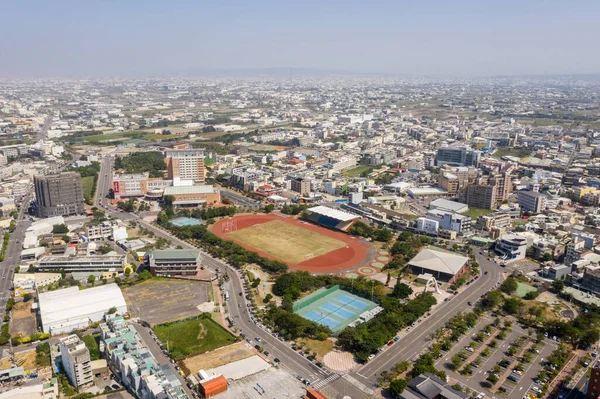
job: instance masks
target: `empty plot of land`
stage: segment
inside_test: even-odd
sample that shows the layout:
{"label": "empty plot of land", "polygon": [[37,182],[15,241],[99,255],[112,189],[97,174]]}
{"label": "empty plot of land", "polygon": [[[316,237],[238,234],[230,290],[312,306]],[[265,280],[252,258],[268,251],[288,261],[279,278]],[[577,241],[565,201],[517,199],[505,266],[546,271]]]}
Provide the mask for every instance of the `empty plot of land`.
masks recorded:
{"label": "empty plot of land", "polygon": [[205,282],[168,279],[152,279],[126,289],[124,294],[129,310],[136,316],[152,325],[183,319],[200,314],[198,306],[210,300],[210,284]]}
{"label": "empty plot of land", "polygon": [[10,331],[13,336],[19,336],[23,337],[28,336],[36,332],[36,320],[35,316],[31,311],[32,300],[28,302],[23,302],[15,304],[12,311],[12,319],[10,327]]}
{"label": "empty plot of land", "polygon": [[275,220],[238,230],[225,234],[229,238],[267,253],[272,256],[293,264],[300,263],[310,258],[323,255],[337,249],[345,247],[346,243],[283,221]]}
{"label": "empty plot of land", "polygon": [[204,370],[217,367],[253,356],[256,353],[244,342],[239,342],[234,344],[211,351],[200,355],[189,357],[181,361],[181,365],[186,373],[186,375],[192,374],[196,374],[199,370],[204,369]]}
{"label": "empty plot of land", "polygon": [[169,352],[176,360],[180,360],[186,357],[213,350],[226,345],[236,342],[236,337],[224,328],[209,318],[203,316],[198,318],[170,323],[157,326],[153,329],[157,337],[166,345],[168,344]]}

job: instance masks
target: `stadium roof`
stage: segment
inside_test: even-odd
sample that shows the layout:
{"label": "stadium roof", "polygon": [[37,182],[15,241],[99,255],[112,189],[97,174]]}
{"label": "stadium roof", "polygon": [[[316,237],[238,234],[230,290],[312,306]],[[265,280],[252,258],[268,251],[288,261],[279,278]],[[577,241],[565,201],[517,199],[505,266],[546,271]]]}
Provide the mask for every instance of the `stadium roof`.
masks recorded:
{"label": "stadium roof", "polygon": [[360,216],[355,214],[324,206],[316,206],[308,209],[308,211],[342,221],[349,221],[355,219],[360,218]]}
{"label": "stadium roof", "polygon": [[112,283],[92,288],[81,290],[77,286],[55,291],[51,291],[39,294],[39,304],[41,320],[44,326],[51,325],[56,322],[73,320],[81,318],[86,318],[88,315],[100,312],[104,312],[112,307],[122,308],[127,306],[125,300],[120,289],[116,284]]}
{"label": "stadium roof", "polygon": [[428,248],[426,248],[419,252],[414,258],[410,260],[408,264],[413,266],[417,266],[422,268],[452,275],[454,275],[468,262],[468,258],[466,257],[451,253]]}
{"label": "stadium roof", "polygon": [[193,185],[191,186],[169,186],[165,188],[164,195],[175,195],[196,194],[202,194],[213,193],[216,191],[212,185]]}

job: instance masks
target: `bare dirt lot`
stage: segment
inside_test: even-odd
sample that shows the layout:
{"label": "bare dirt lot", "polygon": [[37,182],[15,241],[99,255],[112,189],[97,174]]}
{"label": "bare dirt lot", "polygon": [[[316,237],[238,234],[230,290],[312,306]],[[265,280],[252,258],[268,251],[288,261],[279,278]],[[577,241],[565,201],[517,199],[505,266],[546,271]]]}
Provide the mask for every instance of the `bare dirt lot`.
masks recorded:
{"label": "bare dirt lot", "polygon": [[245,342],[239,342],[234,344],[214,350],[210,352],[187,358],[181,361],[180,364],[186,375],[198,373],[197,372],[202,369],[208,369],[218,367],[228,363],[244,359],[256,354]]}
{"label": "bare dirt lot", "polygon": [[31,311],[31,307],[34,301],[29,301],[27,302],[21,302],[14,305],[12,312],[12,320],[10,330],[11,335],[24,337],[32,334],[36,332],[36,320],[35,315]]}
{"label": "bare dirt lot", "polygon": [[[34,349],[29,351],[21,352],[15,354],[15,360],[17,361],[18,365],[24,367],[25,370],[31,370],[37,368],[36,361],[36,353]],[[5,357],[0,360],[0,369],[5,370],[13,367],[13,363],[9,357]]]}
{"label": "bare dirt lot", "polygon": [[129,288],[123,292],[130,312],[135,316],[153,325],[186,318],[201,313],[197,306],[210,300],[211,284],[203,282],[169,279],[152,279]]}

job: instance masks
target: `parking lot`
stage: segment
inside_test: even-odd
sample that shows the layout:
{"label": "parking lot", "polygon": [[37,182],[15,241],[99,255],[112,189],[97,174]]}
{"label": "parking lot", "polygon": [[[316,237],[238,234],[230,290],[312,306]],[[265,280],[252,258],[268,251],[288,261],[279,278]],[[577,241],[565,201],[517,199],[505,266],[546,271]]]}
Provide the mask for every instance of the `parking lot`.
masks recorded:
{"label": "parking lot", "polygon": [[[512,325],[502,334],[500,329],[491,326],[493,319],[485,316],[447,352],[441,357],[436,366],[444,371],[454,380],[473,391],[485,394],[489,398],[505,397],[515,399],[523,398],[528,393],[534,396],[539,396],[535,389],[541,389],[541,385],[536,384],[534,380],[543,367],[543,362],[557,346],[555,342],[548,340],[535,344],[535,334],[529,336],[528,332],[516,325]],[[453,360],[458,362],[457,357],[463,360],[458,368],[453,364]],[[497,378],[488,380],[489,374],[494,374]]]}
{"label": "parking lot", "polygon": [[129,310],[133,316],[154,325],[190,317],[201,313],[198,306],[210,300],[210,293],[211,287],[209,283],[202,282],[171,279],[153,279],[128,288],[123,291]]}

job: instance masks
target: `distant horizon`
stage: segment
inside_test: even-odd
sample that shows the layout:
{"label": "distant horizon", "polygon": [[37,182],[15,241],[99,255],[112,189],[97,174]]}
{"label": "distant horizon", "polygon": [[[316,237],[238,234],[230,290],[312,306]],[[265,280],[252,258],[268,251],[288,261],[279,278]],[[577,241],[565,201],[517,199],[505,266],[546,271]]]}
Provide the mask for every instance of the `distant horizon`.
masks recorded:
{"label": "distant horizon", "polygon": [[589,78],[600,79],[600,72],[594,73],[557,73],[535,74],[507,74],[485,75],[455,75],[431,74],[425,75],[378,72],[370,72],[317,69],[298,67],[287,68],[283,67],[266,67],[261,68],[216,69],[200,70],[194,73],[170,73],[159,74],[153,73],[134,75],[119,75],[115,74],[107,75],[91,75],[75,74],[53,75],[11,76],[0,76],[0,80],[13,79],[23,80],[34,79],[120,79],[175,78],[225,77],[238,78],[264,77],[281,78],[316,77],[314,78],[327,77],[369,78],[367,77],[388,78],[423,79],[474,79],[497,78],[570,78]]}
{"label": "distant horizon", "polygon": [[26,2],[10,2],[2,6],[3,22],[0,26],[0,78],[34,77],[176,76],[205,74],[209,71],[288,69],[333,72],[352,75],[486,77],[497,76],[588,75],[600,74],[600,54],[597,50],[600,33],[600,2],[565,2],[557,0],[483,2],[479,0],[442,1],[378,0],[371,2],[348,0],[281,2],[270,0],[211,2],[184,0],[168,3],[157,0],[117,2],[81,2],[73,0],[34,0]]}

